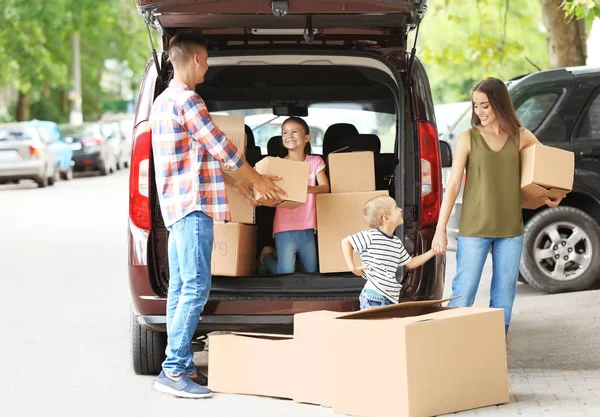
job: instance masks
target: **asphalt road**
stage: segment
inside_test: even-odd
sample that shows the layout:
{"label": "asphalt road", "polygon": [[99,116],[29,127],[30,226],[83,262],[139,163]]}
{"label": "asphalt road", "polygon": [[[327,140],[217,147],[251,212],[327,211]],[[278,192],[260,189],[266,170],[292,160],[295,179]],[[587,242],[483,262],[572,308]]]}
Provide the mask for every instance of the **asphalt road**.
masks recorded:
{"label": "asphalt road", "polygon": [[[84,177],[43,189],[27,184],[0,186],[0,341],[0,417],[82,416],[161,416],[179,414],[210,416],[331,416],[332,412],[325,408],[272,399],[246,396],[218,395],[209,400],[178,400],[152,390],[153,378],[134,375],[130,362],[129,305],[126,270],[126,241],[128,172],[120,172],[108,177]],[[598,319],[599,291],[545,296],[520,283],[509,344],[510,367],[554,369],[600,369],[600,323]],[[477,303],[486,306],[489,295],[489,264]],[[448,254],[448,284],[454,270],[453,253]],[[198,365],[206,366],[206,355],[198,355]],[[359,374],[361,368],[357,365],[357,383],[367,383]]]}

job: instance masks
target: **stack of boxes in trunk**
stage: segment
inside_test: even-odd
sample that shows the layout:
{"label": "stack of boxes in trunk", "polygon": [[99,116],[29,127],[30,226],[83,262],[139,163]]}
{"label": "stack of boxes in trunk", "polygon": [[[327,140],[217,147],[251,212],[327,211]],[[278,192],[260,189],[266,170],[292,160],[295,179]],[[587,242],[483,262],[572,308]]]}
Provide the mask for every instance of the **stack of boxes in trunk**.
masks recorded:
{"label": "stack of boxes in trunk", "polygon": [[509,394],[503,310],[482,308],[456,308],[440,307],[440,300],[399,304],[351,313],[320,311],[296,314],[294,318],[294,336],[239,333],[209,336],[209,386],[216,392],[271,396],[330,407],[336,412],[368,417],[426,417],[508,402]]}
{"label": "stack of boxes in trunk", "polygon": [[[211,275],[236,276],[248,276],[254,273],[256,253],[256,240],[255,209],[251,202],[239,193],[231,183],[226,181],[225,185],[232,221],[228,223],[220,222],[214,222],[214,236]],[[244,118],[240,116],[226,116],[216,115],[212,117],[214,122],[237,147],[244,155],[246,150],[246,140],[244,126]],[[230,176],[233,181],[242,180],[237,173],[224,171],[224,176]]]}

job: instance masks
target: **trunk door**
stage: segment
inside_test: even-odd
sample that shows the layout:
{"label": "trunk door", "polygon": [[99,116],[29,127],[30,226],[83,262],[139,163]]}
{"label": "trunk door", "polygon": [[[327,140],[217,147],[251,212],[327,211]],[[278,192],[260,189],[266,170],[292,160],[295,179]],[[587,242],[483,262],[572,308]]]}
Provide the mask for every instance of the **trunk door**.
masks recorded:
{"label": "trunk door", "polygon": [[139,13],[147,23],[157,29],[171,34],[182,28],[198,30],[209,37],[238,39],[242,36],[262,39],[295,36],[313,32],[315,41],[323,41],[345,38],[350,41],[360,35],[360,41],[379,40],[383,37],[389,42],[405,45],[408,32],[419,24],[426,12],[428,0],[401,1],[397,0],[197,0],[136,0]]}
{"label": "trunk door", "polygon": [[37,131],[32,127],[28,127],[16,125],[0,126],[0,164],[7,163],[13,163],[31,159],[32,152],[30,147],[36,147],[40,154],[44,149],[39,140],[36,140]]}

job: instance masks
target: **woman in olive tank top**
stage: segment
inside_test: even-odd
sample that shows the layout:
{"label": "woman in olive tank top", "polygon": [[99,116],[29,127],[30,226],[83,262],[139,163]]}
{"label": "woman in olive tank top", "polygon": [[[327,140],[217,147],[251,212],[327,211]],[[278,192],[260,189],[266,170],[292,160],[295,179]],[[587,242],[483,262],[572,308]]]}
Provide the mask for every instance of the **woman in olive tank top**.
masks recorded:
{"label": "woman in olive tank top", "polygon": [[[433,245],[435,254],[444,253],[447,245],[446,226],[453,206],[460,190],[463,173],[466,167],[466,181],[463,199],[457,251],[457,272],[452,283],[452,296],[461,296],[449,302],[449,306],[458,307],[473,306],[487,255],[491,248],[493,268],[490,299],[490,308],[504,308],[506,334],[509,327],[519,271],[519,266],[523,243],[523,226],[520,193],[520,150],[539,142],[531,132],[523,128],[515,112],[507,89],[503,81],[495,78],[486,78],[478,83],[472,90],[472,128],[460,135],[457,141],[451,174],[444,197]],[[557,207],[561,199],[551,200],[546,198],[546,204],[550,207]]]}

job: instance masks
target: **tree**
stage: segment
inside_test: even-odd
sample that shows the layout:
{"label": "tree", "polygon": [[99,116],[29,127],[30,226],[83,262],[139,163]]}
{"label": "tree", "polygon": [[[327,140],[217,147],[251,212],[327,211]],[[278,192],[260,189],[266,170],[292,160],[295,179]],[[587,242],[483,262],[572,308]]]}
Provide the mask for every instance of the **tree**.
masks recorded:
{"label": "tree", "polygon": [[95,119],[101,111],[100,104],[105,97],[99,86],[105,59],[113,58],[123,62],[136,74],[141,72],[149,55],[145,30],[142,20],[137,15],[133,0],[54,0],[50,2],[32,2],[25,0],[2,0],[3,8],[0,17],[0,87],[11,85],[19,90],[17,120],[28,120],[30,103],[34,116],[50,116],[54,119],[62,117],[68,113],[65,107],[67,92],[71,89],[70,72],[71,47],[70,40],[72,33],[80,33],[82,62],[84,118]]}
{"label": "tree", "polygon": [[544,30],[539,24],[541,17],[541,8],[539,3],[528,0],[513,0],[509,3],[504,0],[477,0],[474,4],[456,0],[447,0],[431,6],[420,30],[418,51],[421,58],[427,67],[430,77],[434,99],[438,103],[468,100],[469,91],[478,79],[488,76],[494,76],[504,79],[508,79],[534,71],[536,67],[547,68],[548,50],[539,46],[546,43]]}
{"label": "tree", "polygon": [[585,24],[584,20],[578,20],[565,18],[565,12],[563,8],[566,2],[562,0],[541,0],[543,15],[543,21],[547,31],[549,54],[549,68],[556,68],[585,65],[587,56],[586,35]]}
{"label": "tree", "polygon": [[600,0],[566,0],[561,3],[562,10],[564,10],[565,14],[568,18],[585,19],[589,25],[595,18],[600,18]]}

